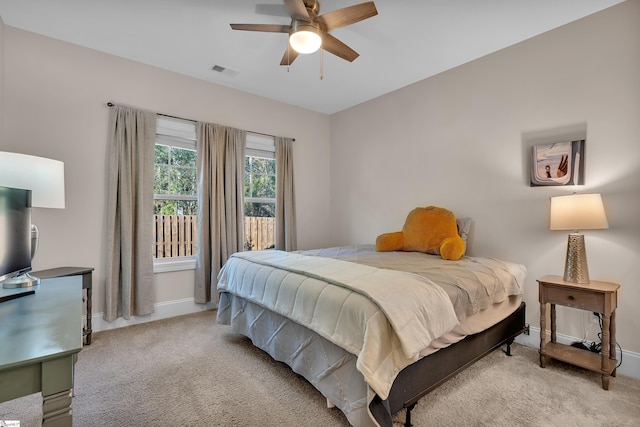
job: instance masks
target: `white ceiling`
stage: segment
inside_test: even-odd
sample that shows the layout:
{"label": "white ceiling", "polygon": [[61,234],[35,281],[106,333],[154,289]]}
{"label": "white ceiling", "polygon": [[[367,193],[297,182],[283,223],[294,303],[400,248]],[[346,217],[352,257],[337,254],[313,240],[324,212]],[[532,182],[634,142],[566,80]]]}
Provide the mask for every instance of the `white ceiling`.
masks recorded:
{"label": "white ceiling", "polygon": [[[360,57],[350,63],[325,52],[322,56],[324,78],[320,80],[321,68],[321,53],[299,56],[290,68],[278,65],[287,45],[287,34],[232,31],[229,23],[291,23],[281,0],[0,0],[0,14],[5,24],[179,73],[326,114],[334,113],[483,56],[616,4],[623,0],[375,0],[379,15],[331,33],[359,53]],[[365,0],[320,0],[321,13],[360,3]],[[230,69],[222,73],[210,70],[215,64]]]}

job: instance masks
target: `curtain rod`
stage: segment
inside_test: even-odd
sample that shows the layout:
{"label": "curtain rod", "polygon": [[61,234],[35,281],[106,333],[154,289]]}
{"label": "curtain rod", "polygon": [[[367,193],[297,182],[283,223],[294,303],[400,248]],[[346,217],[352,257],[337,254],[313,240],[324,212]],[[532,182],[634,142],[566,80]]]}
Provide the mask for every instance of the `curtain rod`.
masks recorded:
{"label": "curtain rod", "polygon": [[[166,114],[162,113],[156,113],[158,114],[165,117],[197,123],[197,121],[196,120],[188,119],[176,116]],[[247,130],[247,132],[260,135],[272,137],[277,137],[274,135],[272,135],[260,132],[253,131]],[[117,105],[110,101],[105,104],[110,108]],[[295,142],[295,138],[291,138],[293,142],[294,140]]]}

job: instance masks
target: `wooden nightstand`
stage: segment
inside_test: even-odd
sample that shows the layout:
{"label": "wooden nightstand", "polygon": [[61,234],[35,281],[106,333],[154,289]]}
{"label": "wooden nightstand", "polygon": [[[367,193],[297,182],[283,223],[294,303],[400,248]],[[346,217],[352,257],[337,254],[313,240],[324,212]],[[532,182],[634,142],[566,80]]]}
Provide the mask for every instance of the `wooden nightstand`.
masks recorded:
{"label": "wooden nightstand", "polygon": [[[540,366],[544,368],[549,357],[597,372],[602,374],[602,385],[605,390],[609,390],[611,377],[616,377],[616,364],[615,313],[617,306],[617,292],[620,285],[608,282],[592,281],[588,284],[580,284],[565,282],[561,276],[545,276],[537,280],[539,285],[540,319]],[[603,318],[602,331],[602,346],[600,354],[556,342],[556,304],[601,313]],[[550,342],[547,338],[547,325],[548,305],[550,305]]]}

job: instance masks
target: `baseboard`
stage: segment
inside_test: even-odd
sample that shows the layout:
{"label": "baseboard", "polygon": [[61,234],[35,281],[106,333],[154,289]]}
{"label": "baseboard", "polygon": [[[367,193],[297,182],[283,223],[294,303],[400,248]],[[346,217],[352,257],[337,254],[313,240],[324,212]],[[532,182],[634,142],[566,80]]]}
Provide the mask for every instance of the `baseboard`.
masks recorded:
{"label": "baseboard", "polygon": [[193,297],[179,300],[169,301],[155,304],[155,310],[153,314],[142,316],[133,316],[129,319],[119,318],[111,322],[106,321],[103,317],[104,313],[92,313],[92,333],[129,326],[188,314],[214,309],[216,305],[212,303],[206,304],[196,304]]}
{"label": "baseboard", "polygon": [[[638,353],[622,349],[623,350],[617,349],[617,360],[623,362],[618,369],[617,367],[617,373],[634,378],[640,379],[640,353]],[[534,348],[539,348],[540,344],[540,328],[531,326],[529,335],[522,334],[516,338],[516,342]],[[557,342],[565,344],[569,344],[582,339],[562,334],[556,334]]]}
{"label": "baseboard", "polygon": [[[196,304],[193,297],[185,299],[177,300],[155,304],[155,313],[145,316],[133,316],[129,319],[119,318],[109,323],[103,319],[103,313],[92,313],[92,328],[93,332],[103,331],[143,323],[214,309],[216,305],[212,303],[206,304]],[[620,374],[635,378],[640,380],[640,353],[630,351],[624,350],[618,350],[617,359],[623,361],[617,371]],[[531,326],[529,335],[522,334],[515,339],[517,343],[534,348],[539,348],[540,338],[540,328]],[[570,344],[581,339],[561,334],[557,334],[557,339],[559,343]]]}

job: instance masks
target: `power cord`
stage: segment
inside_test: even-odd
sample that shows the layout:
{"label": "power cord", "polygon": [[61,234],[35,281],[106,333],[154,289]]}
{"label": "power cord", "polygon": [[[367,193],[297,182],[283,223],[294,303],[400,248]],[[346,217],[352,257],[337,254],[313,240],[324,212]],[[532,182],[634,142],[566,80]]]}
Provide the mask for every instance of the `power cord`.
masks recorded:
{"label": "power cord", "polygon": [[[590,351],[596,353],[601,353],[602,347],[602,339],[603,321],[601,313],[593,312],[594,315],[598,318],[598,322],[600,327],[600,331],[597,335],[599,342],[589,342],[585,340],[573,342],[571,346],[582,349]],[[622,349],[619,343],[616,341],[616,348],[620,350],[620,358],[619,362],[616,367],[617,368],[621,366],[622,362]]]}

